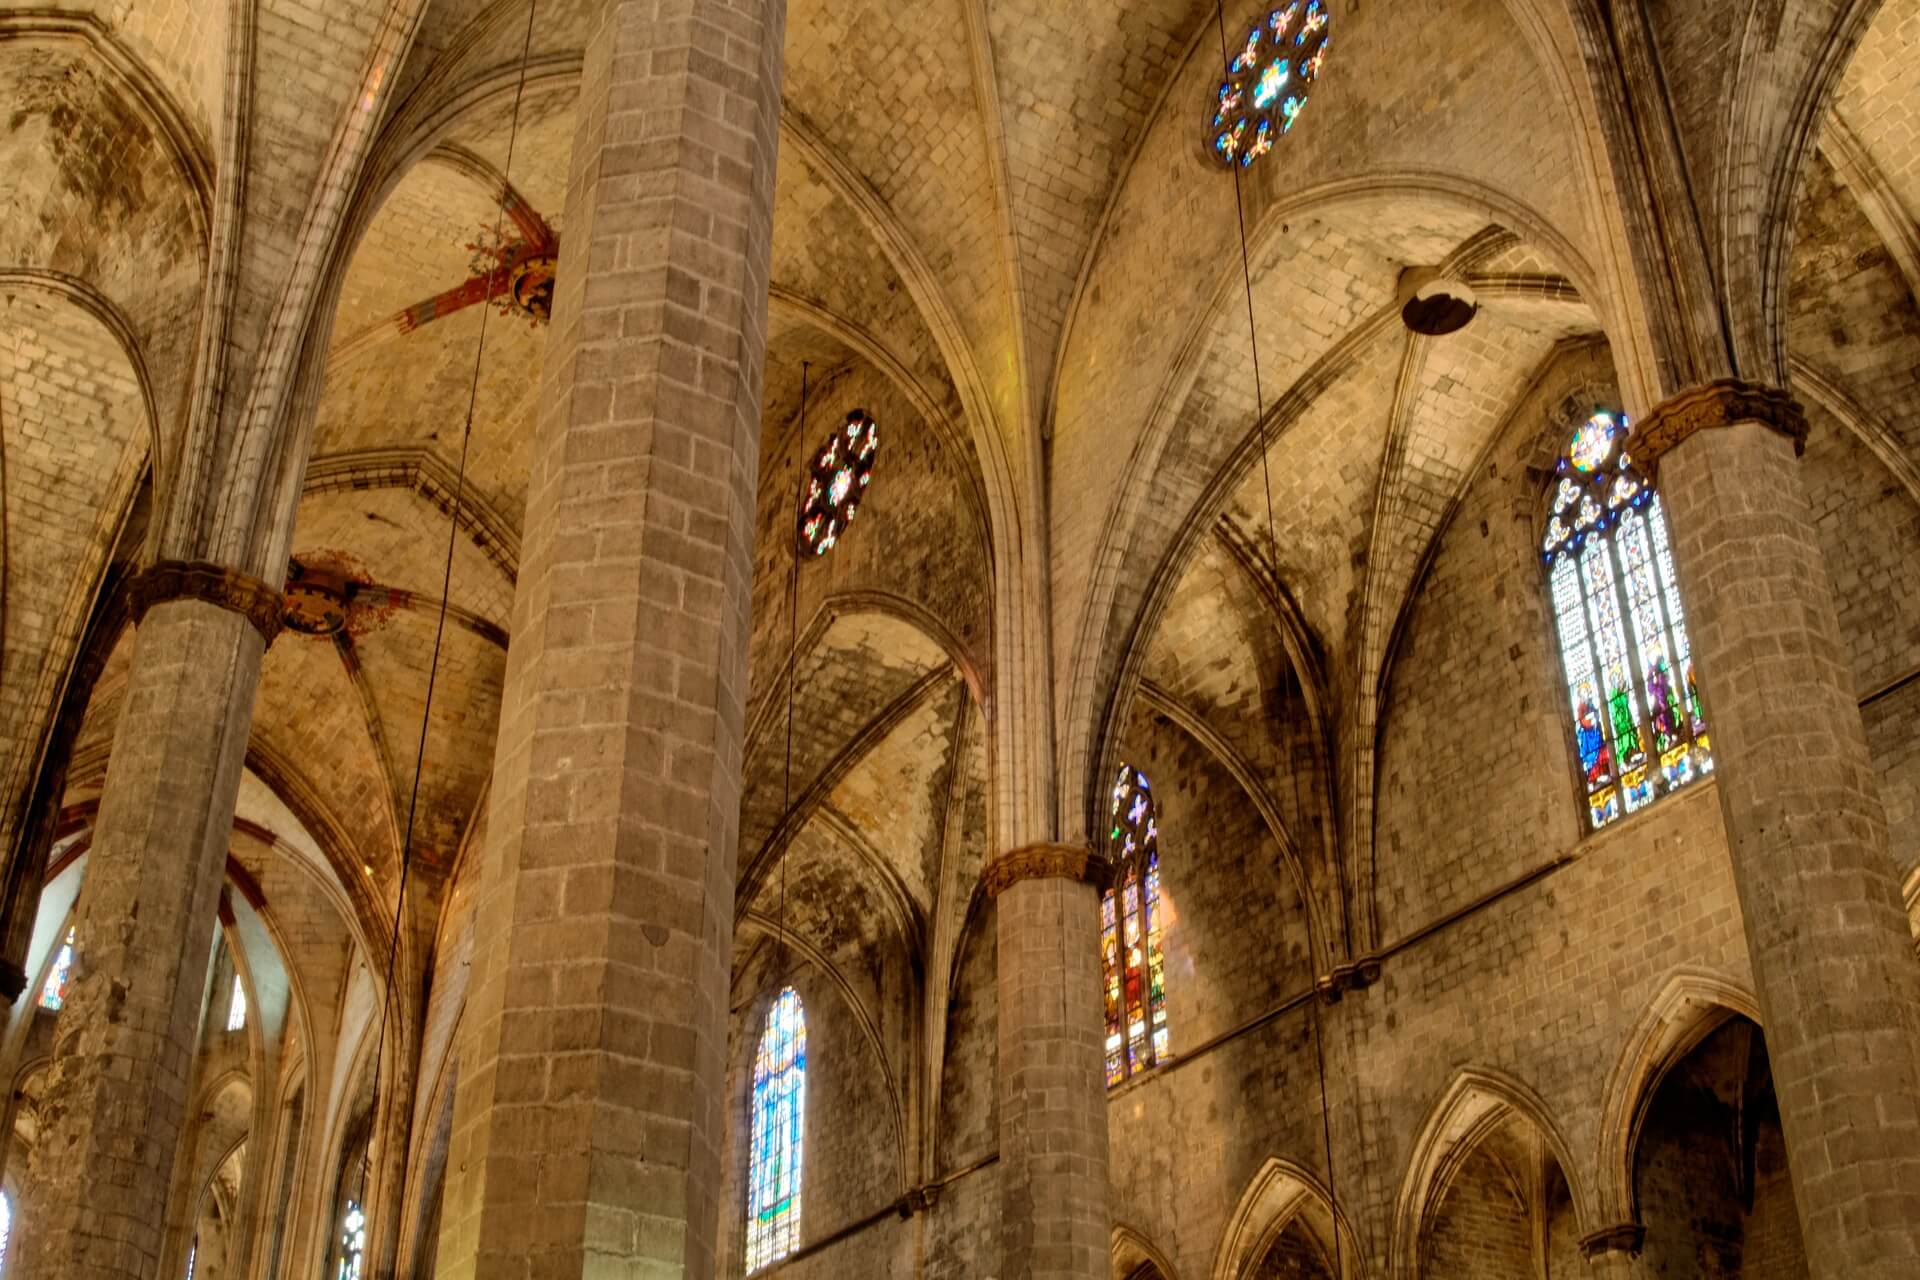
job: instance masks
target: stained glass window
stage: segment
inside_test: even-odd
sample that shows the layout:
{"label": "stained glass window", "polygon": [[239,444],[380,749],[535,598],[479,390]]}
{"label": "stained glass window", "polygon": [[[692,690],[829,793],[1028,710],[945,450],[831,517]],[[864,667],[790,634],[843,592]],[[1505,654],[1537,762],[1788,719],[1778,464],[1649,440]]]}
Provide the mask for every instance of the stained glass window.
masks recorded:
{"label": "stained glass window", "polygon": [[197,1258],[197,1236],[190,1244],[189,1254],[186,1265],[184,1280],[194,1280]]}
{"label": "stained glass window", "polygon": [[1207,137],[1210,152],[1221,165],[1246,167],[1273,149],[1280,137],[1292,129],[1322,71],[1329,42],[1330,0],[1293,0],[1267,12],[1250,26],[1243,44],[1229,51],[1229,63],[1209,105]]}
{"label": "stained glass window", "polygon": [[0,1276],[5,1273],[11,1235],[12,1206],[10,1198],[4,1193],[0,1193]]}
{"label": "stained glass window", "polygon": [[1102,896],[1101,932],[1106,1030],[1106,1076],[1109,1087],[1171,1058],[1170,1030],[1165,1002],[1164,928],[1157,843],[1158,828],[1150,782],[1142,772],[1123,763],[1113,785],[1110,807],[1110,836],[1115,867],[1115,885]]}
{"label": "stained glass window", "polygon": [[243,985],[237,973],[233,979],[226,1025],[226,1030],[230,1032],[244,1029],[247,1015],[247,1003]]}
{"label": "stained glass window", "polygon": [[746,1269],[751,1272],[786,1257],[797,1246],[799,1237],[807,1061],[805,1016],[799,995],[790,987],[782,990],[770,1008],[757,1051],[753,1074]]}
{"label": "stained glass window", "polygon": [[1605,411],[1594,414],[1576,430],[1559,462],[1542,547],[1558,629],[1582,786],[1592,827],[1599,828],[1712,771],[1711,747],[1674,571],[1668,529],[1659,495],[1633,464],[1628,448],[1628,419]]}
{"label": "stained glass window", "polygon": [[341,1224],[341,1248],[336,1280],[363,1280],[363,1263],[367,1237],[367,1218],[356,1200],[348,1199]]}
{"label": "stained glass window", "polygon": [[46,978],[39,1000],[39,1006],[57,1012],[62,1009],[67,995],[70,976],[75,954],[76,928],[70,927],[56,955]]}
{"label": "stained glass window", "polygon": [[856,409],[815,454],[808,477],[803,483],[799,528],[801,543],[818,556],[832,549],[851,522],[870,484],[877,450],[877,424],[864,410]]}

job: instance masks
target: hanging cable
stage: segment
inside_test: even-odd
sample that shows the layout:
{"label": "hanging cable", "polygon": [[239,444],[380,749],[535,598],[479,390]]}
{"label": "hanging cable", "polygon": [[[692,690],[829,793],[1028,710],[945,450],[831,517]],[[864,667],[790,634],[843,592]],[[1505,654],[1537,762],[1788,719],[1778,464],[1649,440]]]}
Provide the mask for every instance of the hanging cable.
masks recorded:
{"label": "hanging cable", "polygon": [[[791,791],[797,676],[798,590],[802,550],[800,527],[796,524],[793,540],[788,602],[789,624],[789,647],[783,783],[782,825],[790,820],[792,803]],[[776,966],[776,995],[791,967],[791,948],[788,938],[787,904],[788,862],[792,838],[790,834],[780,850],[780,888],[778,918],[779,961]],[[810,362],[803,360],[798,430],[799,447],[807,448],[806,423]]]}
{"label": "hanging cable", "polygon": [[[1251,274],[1249,241],[1241,176],[1243,165],[1237,158],[1232,166],[1234,193],[1256,407],[1255,420],[1263,488],[1271,572],[1277,576],[1280,562],[1268,447],[1259,346]],[[1308,1005],[1317,1074],[1324,1156],[1326,1163],[1335,1280],[1340,1280],[1344,1272],[1337,1184],[1318,982],[1315,973],[1315,938],[1311,882],[1303,884],[1310,994]],[[1223,0],[1216,0],[1216,22],[1223,66],[1232,64],[1225,31]]]}
{"label": "hanging cable", "polygon": [[[393,985],[404,922],[405,896],[413,858],[413,841],[426,748],[449,609],[452,570],[464,497],[464,484],[490,315],[497,297],[498,270],[489,273],[489,285],[483,301],[451,504],[441,590],[403,838],[392,931],[386,965],[384,991],[373,1054],[373,1113],[378,1116],[380,1075],[390,1011],[399,999]],[[538,0],[530,0],[511,118],[510,131],[492,242],[500,244],[512,197],[510,182],[528,73]],[[372,1217],[370,1198],[373,1143],[371,1134],[362,1157],[362,1211]]]}

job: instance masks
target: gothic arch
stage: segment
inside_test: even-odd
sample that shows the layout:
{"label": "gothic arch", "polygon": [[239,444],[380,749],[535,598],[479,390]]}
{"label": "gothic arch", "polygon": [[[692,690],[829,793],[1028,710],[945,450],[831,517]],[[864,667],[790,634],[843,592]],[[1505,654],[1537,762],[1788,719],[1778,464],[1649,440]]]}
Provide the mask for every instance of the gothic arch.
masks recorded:
{"label": "gothic arch", "polygon": [[1672,973],[1634,1025],[1621,1056],[1609,1075],[1603,1097],[1597,1156],[1597,1194],[1604,1221],[1611,1223],[1638,1223],[1639,1217],[1634,1171],[1636,1151],[1646,1111],[1667,1072],[1728,1019],[1739,1015],[1761,1024],[1758,1001],[1743,984],[1705,969],[1682,968]]}
{"label": "gothic arch", "polygon": [[1243,1280],[1261,1260],[1278,1236],[1304,1214],[1311,1216],[1310,1227],[1322,1241],[1336,1230],[1343,1261],[1341,1280],[1360,1275],[1363,1259],[1350,1218],[1337,1208],[1321,1177],[1296,1161],[1270,1156],[1255,1174],[1229,1218],[1209,1274],[1211,1280]]}
{"label": "gothic arch", "polygon": [[1422,1236],[1454,1176],[1483,1140],[1506,1121],[1517,1117],[1533,1129],[1557,1163],[1567,1184],[1577,1222],[1588,1231],[1593,1220],[1590,1197],[1569,1148],[1542,1099],[1530,1087],[1506,1073],[1488,1068],[1462,1068],[1432,1108],[1413,1146],[1408,1168],[1395,1204],[1388,1273],[1394,1280],[1417,1280]]}
{"label": "gothic arch", "polygon": [[1178,1273],[1164,1253],[1143,1234],[1125,1223],[1116,1223],[1112,1230],[1112,1266],[1111,1273],[1113,1280],[1131,1280],[1144,1275],[1152,1275],[1157,1280],[1179,1280]]}
{"label": "gothic arch", "polygon": [[[1267,406],[1267,420],[1250,428],[1198,493],[1179,496],[1186,509],[1165,548],[1155,548],[1144,598],[1130,605],[1120,600],[1127,554],[1150,498],[1147,478],[1160,465],[1189,392],[1204,369],[1211,326],[1243,288],[1238,255],[1222,267],[1207,302],[1197,310],[1124,467],[1119,499],[1107,513],[1096,543],[1098,550],[1064,678],[1065,718],[1057,750],[1061,823],[1068,831],[1095,829],[1092,812],[1137,661],[1181,572],[1260,457],[1259,442],[1277,436],[1379,339],[1399,329],[1399,310],[1390,307],[1353,325],[1290,389]],[[1260,209],[1257,225],[1250,227],[1249,254],[1257,261],[1294,220],[1348,209],[1406,203],[1473,213],[1510,229],[1560,267],[1584,298],[1603,297],[1599,277],[1583,253],[1545,214],[1475,179],[1447,171],[1405,168],[1318,183]]]}

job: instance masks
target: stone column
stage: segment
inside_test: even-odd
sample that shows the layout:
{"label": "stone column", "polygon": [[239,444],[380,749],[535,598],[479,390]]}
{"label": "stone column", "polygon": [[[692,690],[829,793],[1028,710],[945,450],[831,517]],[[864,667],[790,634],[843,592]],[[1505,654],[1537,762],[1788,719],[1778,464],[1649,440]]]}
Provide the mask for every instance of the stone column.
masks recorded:
{"label": "stone column", "polygon": [[66,1006],[58,1018],[52,1067],[28,1175],[36,1218],[9,1267],[22,1275],[88,1280],[153,1277],[159,1264],[166,1199],[186,1102],[225,858],[264,649],[278,625],[278,596],[263,584],[213,566],[166,564],[148,570],[135,584],[136,644],[77,913],[77,957]]}
{"label": "stone column", "polygon": [[750,580],[785,0],[601,0],[588,37],[565,218],[567,233],[546,357],[496,761],[437,1268],[442,1277],[710,1277],[715,1274]]}
{"label": "stone column", "polygon": [[1786,393],[1724,381],[1670,399],[1642,424],[1635,452],[1657,463],[1707,709],[1723,813],[1789,1153],[1790,1170],[1812,1275],[1854,1279],[1920,1275],[1920,983],[1831,587],[1796,467],[1796,444],[1805,439],[1805,419]]}
{"label": "stone column", "polygon": [[1083,846],[1038,844],[1004,853],[988,866],[983,881],[997,908],[1001,1205],[1001,1280],[1105,1280],[1110,1270],[1111,1228],[1099,941],[1099,888],[1109,868]]}

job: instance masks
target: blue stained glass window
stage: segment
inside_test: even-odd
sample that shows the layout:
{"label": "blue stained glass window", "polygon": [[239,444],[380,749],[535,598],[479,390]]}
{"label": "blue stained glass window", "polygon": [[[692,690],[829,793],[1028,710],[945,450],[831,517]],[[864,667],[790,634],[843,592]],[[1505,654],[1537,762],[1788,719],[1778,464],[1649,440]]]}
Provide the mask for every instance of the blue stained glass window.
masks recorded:
{"label": "blue stained glass window", "polygon": [[782,990],[770,1008],[756,1054],[752,1088],[746,1268],[750,1273],[786,1257],[798,1245],[801,1210],[806,1083],[806,1024],[801,999],[791,986]]}
{"label": "blue stained glass window", "polygon": [[1279,138],[1292,129],[1324,67],[1330,18],[1330,0],[1292,0],[1271,9],[1252,24],[1242,45],[1230,51],[1224,78],[1217,85],[1205,135],[1210,154],[1223,166],[1244,168],[1272,150]]}
{"label": "blue stained glass window", "polygon": [[1101,921],[1106,1073],[1109,1087],[1171,1058],[1170,1031],[1165,997],[1164,920],[1157,842],[1159,833],[1150,781],[1132,765],[1122,765],[1113,785],[1110,807],[1110,836],[1116,884],[1103,895]]}
{"label": "blue stained glass window", "polygon": [[1713,771],[1711,746],[1675,577],[1665,516],[1656,491],[1634,466],[1627,446],[1630,427],[1624,416],[1602,411],[1576,429],[1561,459],[1542,544],[1567,684],[1579,770],[1591,825],[1597,829]]}
{"label": "blue stained glass window", "polygon": [[64,1007],[75,951],[76,929],[70,926],[49,970],[38,1002],[41,1007],[57,1012]]}

